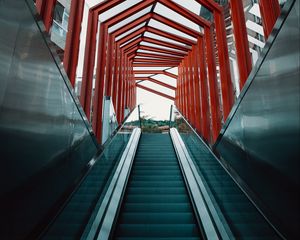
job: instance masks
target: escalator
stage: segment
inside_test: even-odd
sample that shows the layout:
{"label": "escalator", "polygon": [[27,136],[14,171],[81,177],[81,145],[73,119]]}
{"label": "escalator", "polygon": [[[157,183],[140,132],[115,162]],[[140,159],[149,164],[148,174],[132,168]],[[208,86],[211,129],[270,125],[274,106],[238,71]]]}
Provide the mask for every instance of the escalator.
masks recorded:
{"label": "escalator", "polygon": [[219,215],[220,216],[224,217],[223,221],[230,226],[230,230],[235,238],[240,239],[281,239],[278,235],[249,199],[247,197],[231,177],[225,170],[204,144],[200,140],[195,137],[188,137],[185,142],[193,159],[196,159],[195,164],[199,174],[205,182],[206,189],[210,192],[210,198],[214,201],[214,205],[218,207]]}
{"label": "escalator", "polygon": [[79,239],[82,235],[84,230],[89,222],[89,220],[94,211],[97,207],[97,203],[103,199],[103,196],[112,172],[115,171],[115,167],[127,143],[126,138],[120,134],[115,136],[113,140],[100,156],[96,159],[94,164],[88,174],[83,180],[77,190],[72,196],[57,218],[55,220],[43,238],[44,239],[55,240],[64,239]]}
{"label": "escalator", "polygon": [[146,239],[161,239],[182,239],[191,240],[200,238],[200,233],[196,218],[193,209],[173,146],[169,134],[142,134],[132,169],[119,216],[114,233],[114,239]]}
{"label": "escalator", "polygon": [[188,240],[197,239],[281,239],[280,235],[274,230],[251,201],[246,196],[203,142],[195,135],[185,132],[180,134],[175,128],[171,129],[170,134],[141,134],[140,128],[136,128],[131,135],[130,140],[125,134],[118,134],[102,156],[93,166],[88,174],[54,222],[41,239],[118,239],[122,240],[135,239],[184,239]]}

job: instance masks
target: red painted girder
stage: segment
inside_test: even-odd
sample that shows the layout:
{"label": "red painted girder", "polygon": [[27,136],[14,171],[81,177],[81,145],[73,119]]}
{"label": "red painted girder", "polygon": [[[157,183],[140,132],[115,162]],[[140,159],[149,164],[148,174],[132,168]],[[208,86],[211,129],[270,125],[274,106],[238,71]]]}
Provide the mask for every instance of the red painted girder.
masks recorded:
{"label": "red painted girder", "polygon": [[141,27],[141,28],[135,31],[120,39],[115,42],[120,44],[118,45],[123,45],[121,44],[125,43],[135,37],[139,35],[144,33],[146,31],[146,27]]}
{"label": "red painted girder", "polygon": [[[101,24],[100,27],[99,40],[99,44],[97,56],[96,81],[95,79],[95,89],[93,101],[93,114],[92,125],[96,135],[97,139],[101,142],[102,132],[102,126],[103,118],[102,120],[103,106],[103,98],[105,94],[105,79],[103,75],[104,71],[105,71],[106,61],[105,46],[107,41],[108,41],[107,28],[106,26]],[[97,20],[98,22],[98,18],[97,16]]]}
{"label": "red painted girder", "polygon": [[146,29],[148,32],[162,36],[168,38],[172,39],[172,40],[180,42],[191,46],[192,45],[196,44],[196,41],[194,41],[190,39],[174,34],[158,29],[148,26],[147,25]]}
{"label": "red painted girder", "polygon": [[163,70],[134,70],[133,73],[136,74],[165,74]]}
{"label": "red painted girder", "polygon": [[146,57],[156,58],[160,59],[175,60],[179,60],[183,58],[184,57],[177,56],[179,57],[175,57],[159,54],[154,54],[141,52],[137,52],[136,56],[137,54],[137,56]]}
{"label": "red painted girder", "polygon": [[156,2],[156,0],[146,0],[148,1],[143,1],[138,3],[131,7],[117,14],[103,22],[102,24],[108,24],[109,27],[114,25],[137,13],[142,10],[148,7]]}
{"label": "red painted girder", "polygon": [[224,122],[225,122],[230,112],[234,102],[234,98],[233,87],[231,79],[231,75],[228,49],[226,33],[225,27],[224,16],[223,12],[214,12],[215,25],[216,31],[216,37],[218,53],[219,61],[220,72],[221,86],[222,94],[223,112],[223,116]]}
{"label": "red painted girder", "polygon": [[149,77],[145,80],[141,80],[144,81],[149,81],[160,85],[164,87],[168,88],[172,90],[176,90],[176,87],[173,86],[157,80],[150,77]]}
{"label": "red painted girder", "polygon": [[[80,97],[80,101],[88,119],[90,119],[90,110],[92,90],[92,83],[94,70],[96,46],[96,38],[98,22],[98,15],[107,10],[117,5],[124,0],[113,0],[109,1],[107,0],[97,5],[90,9],[88,17],[88,26],[87,31],[85,51],[84,58],[84,64],[82,80],[81,92]],[[94,130],[96,132],[95,127]]]}
{"label": "red painted girder", "polygon": [[168,63],[170,64],[162,63],[135,63],[134,62],[133,67],[176,67],[178,66],[177,62],[176,64]]}
{"label": "red painted girder", "polygon": [[134,40],[135,41],[130,42],[127,44],[122,46],[121,49],[125,51],[136,45],[138,45],[143,39],[144,38],[140,37]]}
{"label": "red painted girder", "polygon": [[172,60],[162,59],[162,60],[155,58],[135,58],[134,61],[135,63],[139,62],[143,62],[154,63],[154,62],[159,63],[180,63],[180,59]]}
{"label": "red painted girder", "polygon": [[53,19],[53,14],[56,2],[56,0],[37,0],[36,3],[37,12],[38,12],[42,19],[45,27],[46,31],[49,32],[52,25]]}
{"label": "red painted girder", "polygon": [[243,6],[243,2],[239,0],[231,0],[230,3],[232,21],[233,25],[233,29],[235,40],[236,51],[239,73],[240,89],[242,89],[251,71],[252,67],[252,62],[251,55],[249,50],[249,46],[247,30],[246,27],[244,10]]}
{"label": "red painted girder", "polygon": [[212,23],[207,20],[191,11],[176,3],[172,1],[166,0],[158,0],[158,2],[169,8],[186,18],[195,23],[199,25],[206,26],[210,27],[211,24]]}
{"label": "red painted girder", "polygon": [[192,126],[196,127],[195,126],[195,114],[196,116],[195,111],[195,88],[194,81],[193,66],[191,53],[190,52],[187,56],[188,71],[189,85],[189,93],[188,95],[190,99],[190,109],[191,119],[190,119]]}
{"label": "red painted girder", "polygon": [[[115,30],[110,33],[111,34],[115,37],[117,37],[122,34],[143,23],[149,20],[153,15],[153,13],[147,13],[139,18],[127,24],[121,28]],[[146,28],[147,30],[147,27]]]}
{"label": "red painted girder", "polygon": [[141,81],[148,80],[148,77],[141,77],[135,76],[134,79],[136,81]]}
{"label": "red painted girder", "polygon": [[95,38],[96,40],[97,29],[98,15],[93,12],[90,12],[88,16],[88,26],[87,31],[85,51],[84,58],[84,63],[82,81],[80,99],[81,104],[88,119],[90,119],[90,109],[92,90],[92,83],[94,70],[96,47],[96,43]]}
{"label": "red painted girder", "polygon": [[186,47],[178,44],[170,43],[165,41],[159,40],[153,38],[147,37],[143,37],[143,39],[146,43],[147,42],[151,43],[156,44],[167,47],[172,48],[186,52],[190,50],[191,49],[190,47]]}
{"label": "red painted girder", "polygon": [[195,0],[199,3],[206,8],[211,11],[218,11],[218,12],[222,11],[222,7],[217,3],[213,0]]}
{"label": "red painted girder", "polygon": [[221,116],[219,99],[218,92],[218,84],[217,80],[215,52],[213,37],[213,29],[211,28],[205,28],[205,42],[206,56],[208,72],[209,88],[210,100],[211,118],[212,130],[212,134],[213,142],[217,139],[219,132],[221,128]]}
{"label": "red painted girder", "polygon": [[188,27],[177,22],[175,22],[165,17],[155,13],[154,15],[153,13],[153,19],[154,19],[169,26],[178,30],[186,34],[195,38],[197,38],[200,34],[200,32],[196,31],[195,30]]}
{"label": "red painted girder", "polygon": [[169,99],[174,101],[176,99],[173,97],[168,95],[157,91],[152,89],[139,84],[136,84],[136,87],[138,87],[147,91],[151,92],[155,94]]}
{"label": "red painted girder", "polygon": [[201,99],[200,92],[200,75],[198,69],[199,66],[197,60],[196,55],[198,51],[198,48],[195,46],[193,46],[191,53],[190,51],[191,59],[191,63],[194,70],[194,85],[195,103],[195,127],[201,135],[203,135],[201,127],[202,120],[201,111],[201,104],[200,97]]}
{"label": "red painted girder", "polygon": [[169,50],[153,47],[141,45],[139,49],[151,51],[155,52],[168,54],[178,56],[185,56],[185,53],[176,51]]}
{"label": "red painted girder", "polygon": [[64,55],[64,59],[63,64],[67,74],[73,87],[75,86],[76,76],[76,72],[78,61],[79,50],[80,40],[81,22],[82,22],[84,6],[84,1],[72,1],[71,4],[69,20],[68,25],[68,32],[66,38],[65,50]]}
{"label": "red painted girder", "polygon": [[265,39],[267,40],[269,36],[273,29],[275,23],[280,14],[280,8],[279,1],[277,0],[260,0],[259,3],[260,10],[264,32]]}
{"label": "red painted girder", "polygon": [[94,12],[99,15],[100,14],[121,3],[125,1],[126,0],[105,0],[101,2],[102,3],[97,4],[90,8],[90,11],[93,12]]}
{"label": "red painted girder", "polygon": [[203,38],[199,38],[197,46],[197,51],[195,51],[195,55],[197,66],[199,66],[200,67],[196,69],[197,74],[200,78],[200,93],[201,99],[200,112],[202,121],[201,122],[201,130],[203,137],[206,141],[210,141],[210,118],[209,114],[210,110],[209,111],[208,88],[208,82],[206,68],[206,63],[205,58],[206,60],[205,49],[204,40]]}
{"label": "red painted girder", "polygon": [[177,79],[178,77],[178,76],[172,73],[168,72],[164,70],[163,73],[164,74],[167,76],[171,77],[172,78]]}

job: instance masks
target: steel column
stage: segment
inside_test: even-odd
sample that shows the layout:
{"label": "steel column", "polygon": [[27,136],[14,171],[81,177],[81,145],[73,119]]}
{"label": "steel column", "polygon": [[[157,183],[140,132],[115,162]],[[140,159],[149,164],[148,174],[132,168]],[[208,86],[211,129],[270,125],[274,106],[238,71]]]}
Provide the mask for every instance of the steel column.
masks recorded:
{"label": "steel column", "polygon": [[216,64],[215,57],[215,51],[213,43],[213,33],[212,28],[205,28],[205,37],[206,55],[208,72],[209,86],[210,99],[211,121],[213,142],[217,139],[219,132],[221,128],[221,117],[219,100],[217,84]]}
{"label": "steel column", "polygon": [[36,5],[37,11],[42,18],[45,26],[46,31],[49,32],[52,25],[53,19],[53,15],[56,3],[56,0],[37,0],[36,3]]}
{"label": "steel column", "polygon": [[219,12],[214,11],[214,14],[216,34],[217,46],[219,61],[220,74],[221,84],[222,95],[223,109],[223,117],[224,121],[226,120],[232,107],[234,102],[233,85],[231,79],[230,67],[226,33],[225,22],[223,11]]}
{"label": "steel column", "polygon": [[264,31],[265,39],[267,40],[272,31],[273,28],[276,21],[280,14],[281,8],[280,10],[280,6],[278,0],[260,0],[259,3],[260,10],[262,21]]}
{"label": "steel column", "polygon": [[242,89],[251,71],[252,67],[252,62],[251,55],[249,50],[249,46],[248,37],[245,20],[244,10],[243,5],[243,1],[237,0],[231,0],[230,3],[233,28],[234,35],[235,37],[236,53],[238,65],[239,73],[240,90]]}
{"label": "steel column", "polygon": [[[93,79],[95,62],[96,50],[96,38],[98,23],[98,16],[95,12],[91,11],[90,10],[88,17],[88,26],[87,31],[85,51],[84,62],[82,81],[81,88],[80,101],[86,115],[89,120],[90,120],[91,101]],[[102,30],[100,34],[104,34]],[[101,45],[104,42],[100,42]]]}
{"label": "steel column", "polygon": [[199,63],[197,60],[197,53],[199,50],[197,46],[193,46],[191,54],[193,67],[194,67],[194,80],[195,98],[195,127],[199,133],[203,134],[202,131],[201,126],[202,122],[201,111],[201,106],[200,97],[201,99],[200,92],[200,80],[199,67]]}
{"label": "steel column", "polygon": [[201,109],[200,107],[201,112],[200,114],[202,119],[201,126],[202,137],[207,141],[210,141],[210,135],[211,137],[210,130],[209,112],[208,90],[206,65],[205,61],[206,57],[204,49],[204,40],[201,36],[198,40],[197,47],[196,59],[199,67],[199,71],[198,73],[200,76],[200,85],[201,93],[200,91],[201,101]]}
{"label": "steel column", "polygon": [[80,40],[81,24],[83,16],[84,5],[84,1],[80,1],[73,0],[71,3],[70,14],[68,24],[68,33],[67,33],[63,64],[72,86],[75,87],[76,76],[76,72],[78,61],[79,50]]}

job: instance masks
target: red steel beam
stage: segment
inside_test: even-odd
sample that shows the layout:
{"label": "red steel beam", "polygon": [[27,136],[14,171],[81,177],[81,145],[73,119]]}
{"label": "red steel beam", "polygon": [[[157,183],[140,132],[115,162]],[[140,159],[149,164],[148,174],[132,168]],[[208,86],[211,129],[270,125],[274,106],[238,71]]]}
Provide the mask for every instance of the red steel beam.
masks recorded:
{"label": "red steel beam", "polygon": [[177,67],[178,65],[178,63],[134,63],[133,66],[136,67]]}
{"label": "red steel beam", "polygon": [[[141,28],[133,32],[122,38],[121,38],[115,42],[118,43],[120,45],[124,44],[125,43],[133,38],[142,34],[146,31],[146,27],[141,27]],[[114,34],[113,36],[115,36]]]}
{"label": "red steel beam", "polygon": [[93,12],[90,12],[88,16],[88,23],[86,41],[84,60],[83,74],[82,79],[80,98],[80,101],[86,115],[89,120],[90,120],[91,99],[92,95],[92,85],[94,69],[96,48],[96,43],[95,38],[96,40],[97,29],[98,15]]}
{"label": "red steel beam", "polygon": [[[201,114],[201,130],[203,138],[207,141],[211,140],[210,139],[210,134],[209,113],[209,108],[208,91],[207,76],[205,59],[206,59],[204,48],[205,48],[204,43],[204,39],[200,37],[198,41],[197,47],[197,51],[195,53],[196,61],[199,68],[196,69],[197,75],[200,76],[200,87],[201,105],[200,112],[201,110],[200,116]],[[197,70],[200,69],[199,71]]]}
{"label": "red steel beam", "polygon": [[183,52],[176,51],[170,50],[159,48],[147,46],[141,45],[139,49],[155,52],[161,53],[168,54],[176,56],[185,56],[185,53]]}
{"label": "red steel beam", "polygon": [[173,86],[157,80],[153,78],[149,77],[145,80],[140,79],[143,81],[149,81],[157,84],[170,89],[172,90],[176,90],[176,87]]}
{"label": "red steel beam", "polygon": [[165,74],[165,75],[175,79],[179,78],[178,77],[178,76],[169,72],[165,70],[163,70],[163,74]]}
{"label": "red steel beam", "polygon": [[56,3],[56,0],[37,0],[36,3],[36,5],[37,11],[42,18],[46,31],[49,32],[52,25],[53,19],[53,15]]}
{"label": "red steel beam", "polygon": [[175,57],[159,54],[154,54],[141,52],[137,52],[136,56],[146,57],[153,58],[163,59],[170,60],[180,60],[184,57]]}
{"label": "red steel beam", "polygon": [[205,33],[206,31],[205,38],[206,54],[208,73],[210,100],[211,118],[212,134],[213,142],[217,139],[219,132],[221,128],[221,116],[219,99],[218,90],[218,86],[216,70],[215,49],[213,43],[213,33],[212,28],[206,28]]}
{"label": "red steel beam", "polygon": [[146,42],[163,46],[176,49],[182,51],[186,52],[190,50],[190,47],[183,46],[178,44],[170,43],[165,41],[159,40],[153,38],[147,37],[143,37],[143,40]]}
{"label": "red steel beam", "polygon": [[135,84],[137,85],[135,86],[145,90],[155,94],[171,100],[173,101],[176,99],[173,97],[168,95],[157,91],[152,89],[139,84]]}
{"label": "red steel beam", "polygon": [[190,107],[189,105],[190,109],[191,119],[190,117],[191,124],[194,128],[195,126],[195,94],[194,77],[193,69],[192,58],[191,54],[190,52],[187,56],[188,71],[188,75],[189,83],[188,81],[189,92],[188,97],[189,95]]}
{"label": "red steel beam", "polygon": [[200,91],[200,75],[198,70],[199,64],[197,60],[197,52],[199,51],[197,47],[198,46],[193,46],[191,53],[191,59],[192,65],[194,69],[194,81],[195,99],[195,128],[203,135],[201,127],[202,123],[201,110]]}
{"label": "red steel beam", "polygon": [[259,3],[260,10],[261,14],[262,21],[264,32],[266,41],[271,33],[275,23],[280,14],[280,8],[279,1],[277,0],[260,0]]}
{"label": "red steel beam", "polygon": [[214,14],[216,34],[217,47],[218,51],[219,63],[220,70],[221,88],[222,92],[223,112],[223,116],[224,122],[225,122],[230,112],[234,102],[234,98],[233,87],[231,79],[231,73],[230,68],[228,48],[227,41],[225,26],[225,22],[224,15],[223,11],[219,12],[214,11]]}
{"label": "red steel beam", "polygon": [[[95,94],[94,95],[93,108],[94,116],[92,124],[96,134],[97,139],[101,141],[102,131],[102,121],[103,103],[103,99],[105,92],[104,86],[106,86],[106,91],[110,89],[107,86],[112,84],[111,78],[110,61],[109,56],[111,56],[111,47],[112,43],[109,42],[108,32],[108,28],[116,24],[138,12],[143,9],[149,6],[155,2],[154,0],[150,0],[145,2],[135,4],[134,6],[124,11],[117,14],[113,17],[103,22],[100,26],[98,54],[96,74]],[[121,119],[123,119],[124,115],[123,109],[126,107],[127,96],[127,84],[126,82],[124,88],[125,92],[124,97],[122,101],[121,108]],[[125,72],[122,78],[125,81],[127,77]],[[127,59],[125,59],[125,64],[128,64]]]}
{"label": "red steel beam", "polygon": [[186,34],[195,38],[197,38],[199,36],[200,32],[197,31],[179,23],[173,21],[165,17],[158,14],[153,14],[153,19],[154,19],[169,26],[178,30]]}
{"label": "red steel beam", "polygon": [[144,58],[135,58],[134,61],[135,63],[139,62],[140,63],[144,62],[145,63],[176,63],[178,65],[180,62],[180,60],[168,60],[164,59],[160,60],[162,59]]}
{"label": "red steel beam", "polygon": [[149,32],[163,37],[165,37],[171,39],[175,41],[183,43],[191,46],[192,45],[196,44],[196,41],[190,39],[174,34],[158,29],[148,26],[146,28],[148,33]]}
{"label": "red steel beam", "polygon": [[193,22],[200,25],[210,27],[211,23],[207,20],[191,11],[172,1],[166,0],[158,0],[158,2],[173,10],[174,11],[179,14]]}
{"label": "red steel beam", "polygon": [[250,73],[252,68],[252,64],[251,55],[249,50],[249,46],[248,37],[245,20],[244,10],[243,6],[243,2],[239,0],[231,0],[230,3],[231,13],[233,26],[233,30],[235,38],[236,51],[239,73],[240,89],[242,89]]}
{"label": "red steel beam", "polygon": [[88,23],[86,41],[84,60],[84,64],[82,80],[80,99],[81,104],[86,114],[88,119],[90,119],[91,100],[92,92],[92,84],[94,72],[95,59],[96,51],[96,38],[98,22],[98,15],[102,13],[124,1],[125,0],[106,0],[96,5],[90,9],[88,17]]}
{"label": "red steel beam", "polygon": [[72,86],[75,87],[76,76],[76,72],[78,61],[79,50],[80,40],[81,22],[82,22],[84,6],[84,1],[72,1],[71,4],[69,19],[68,26],[68,32],[66,37],[66,41],[63,64]]}
{"label": "red steel beam", "polygon": [[134,70],[133,73],[136,74],[164,74],[164,71],[162,70]]}

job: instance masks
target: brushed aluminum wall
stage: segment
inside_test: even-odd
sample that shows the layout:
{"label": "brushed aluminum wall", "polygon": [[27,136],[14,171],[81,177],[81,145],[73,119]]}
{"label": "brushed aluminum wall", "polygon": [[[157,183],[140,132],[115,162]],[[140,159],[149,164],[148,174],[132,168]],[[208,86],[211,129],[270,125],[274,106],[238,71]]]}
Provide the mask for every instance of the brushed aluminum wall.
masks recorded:
{"label": "brushed aluminum wall", "polygon": [[277,228],[289,239],[299,238],[299,219],[300,205],[299,191],[300,187],[299,172],[300,166],[299,162],[300,156],[299,150],[300,144],[300,98],[299,45],[300,39],[299,34],[299,1],[288,1],[281,17],[275,26],[276,30],[272,34],[263,53],[258,65],[251,73],[244,90],[233,111],[230,119],[223,130],[222,136],[216,144],[216,149],[225,163],[233,169],[241,179],[239,181],[246,187],[248,192],[256,201]]}
{"label": "brushed aluminum wall", "polygon": [[29,7],[24,0],[0,0],[0,159],[0,235],[2,239],[15,239],[24,238],[40,225],[45,224],[44,220],[52,214],[51,210],[55,209],[64,195],[76,182],[80,178],[87,163],[96,152],[97,148],[90,132],[79,110],[58,66],[57,66],[32,14]]}

